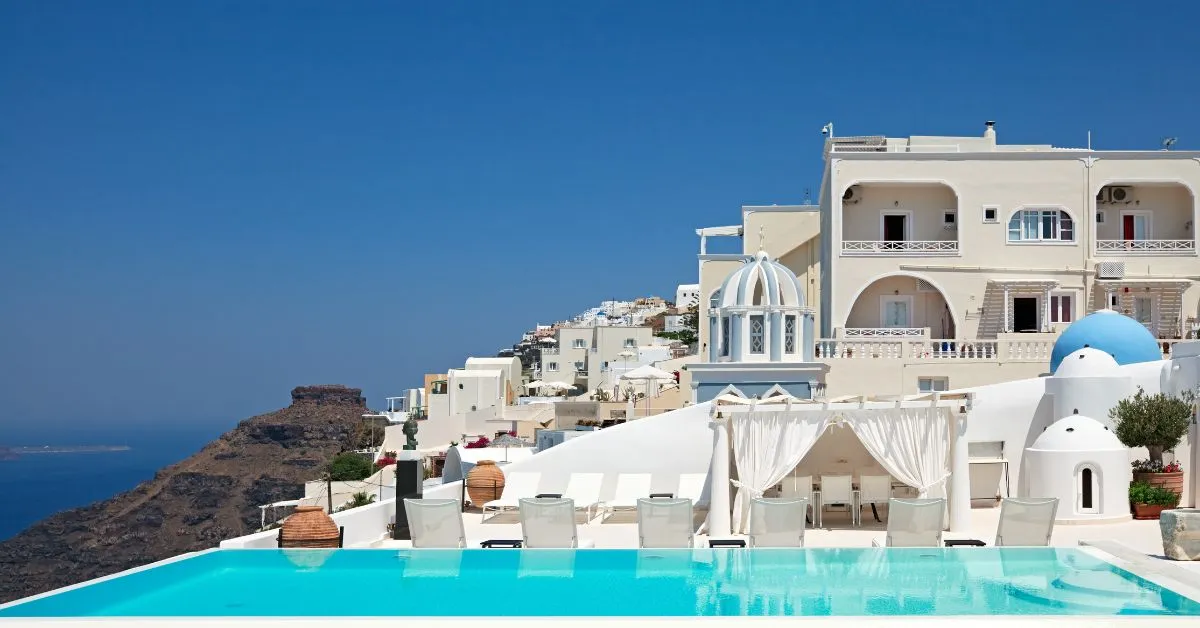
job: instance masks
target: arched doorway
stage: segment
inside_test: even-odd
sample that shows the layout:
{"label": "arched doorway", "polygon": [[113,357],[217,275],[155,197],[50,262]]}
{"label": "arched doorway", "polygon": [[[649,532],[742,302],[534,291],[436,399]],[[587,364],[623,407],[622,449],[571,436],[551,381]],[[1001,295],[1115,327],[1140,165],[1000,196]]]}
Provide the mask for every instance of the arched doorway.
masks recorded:
{"label": "arched doorway", "polygon": [[929,329],[930,337],[952,339],[956,337],[956,322],[948,300],[942,292],[928,280],[909,274],[897,273],[874,280],[859,292],[847,317],[844,327],[844,336],[921,336],[925,328]]}

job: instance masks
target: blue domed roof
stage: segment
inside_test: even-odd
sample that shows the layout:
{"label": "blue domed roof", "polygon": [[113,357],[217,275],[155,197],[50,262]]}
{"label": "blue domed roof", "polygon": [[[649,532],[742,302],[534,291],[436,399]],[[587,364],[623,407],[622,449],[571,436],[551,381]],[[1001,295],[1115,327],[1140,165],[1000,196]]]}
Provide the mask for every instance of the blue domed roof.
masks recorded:
{"label": "blue domed roof", "polygon": [[1108,352],[1120,365],[1163,360],[1161,349],[1157,341],[1145,327],[1132,318],[1110,310],[1100,310],[1084,317],[1073,323],[1061,334],[1054,346],[1051,356],[1050,371],[1056,372],[1061,362],[1069,355],[1082,348],[1088,347]]}

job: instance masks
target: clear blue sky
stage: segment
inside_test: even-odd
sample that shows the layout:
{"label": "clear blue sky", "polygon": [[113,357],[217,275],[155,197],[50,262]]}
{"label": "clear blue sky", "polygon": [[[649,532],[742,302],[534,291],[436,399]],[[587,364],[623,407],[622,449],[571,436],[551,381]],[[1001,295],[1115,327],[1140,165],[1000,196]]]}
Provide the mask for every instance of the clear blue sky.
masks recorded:
{"label": "clear blue sky", "polygon": [[695,280],[696,227],[736,223],[743,203],[797,203],[820,182],[821,125],[832,119],[839,134],[978,134],[985,119],[996,119],[1000,141],[1082,146],[1090,128],[1097,148],[1155,148],[1163,135],[1179,136],[1179,148],[1200,148],[1198,3],[1036,2],[967,2],[431,2],[0,1],[0,421],[55,427],[70,419],[116,424],[209,421],[224,423],[285,404],[292,385],[339,382],[364,388],[373,404],[471,356],[493,354],[531,325],[572,314],[605,298],[671,293],[677,283]]}

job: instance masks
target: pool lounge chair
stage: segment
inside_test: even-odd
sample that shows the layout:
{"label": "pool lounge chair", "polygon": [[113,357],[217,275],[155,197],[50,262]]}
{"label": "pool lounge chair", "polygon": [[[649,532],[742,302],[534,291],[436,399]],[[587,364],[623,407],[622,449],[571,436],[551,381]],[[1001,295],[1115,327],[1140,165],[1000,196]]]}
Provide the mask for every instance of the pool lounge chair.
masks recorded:
{"label": "pool lounge chair", "polygon": [[403,501],[413,548],[468,548],[462,517],[460,500],[456,499],[415,499],[405,498]]}
{"label": "pool lounge chair", "polygon": [[930,499],[898,499],[894,498],[889,501],[889,505],[886,537],[882,543],[877,539],[871,543],[876,547],[941,547],[945,514],[946,500],[942,498]]}
{"label": "pool lounge chair", "polygon": [[579,540],[575,518],[575,504],[570,498],[521,498],[519,502],[519,507],[524,547],[528,549],[593,547],[595,542]]}
{"label": "pool lounge chair", "polygon": [[694,548],[693,504],[689,498],[642,498],[637,501],[637,515],[639,539],[639,548]]}
{"label": "pool lounge chair", "polygon": [[513,472],[505,474],[505,484],[500,498],[486,503],[482,505],[482,515],[481,522],[486,520],[488,511],[492,510],[494,515],[509,509],[515,509],[519,507],[520,499],[533,497],[537,495],[540,478],[540,472]]}
{"label": "pool lounge chair", "polygon": [[576,508],[584,510],[588,521],[590,521],[594,514],[593,509],[599,510],[601,503],[600,494],[604,473],[573,473],[569,478],[563,497],[573,500]]}
{"label": "pool lounge chair", "polygon": [[748,538],[748,547],[804,547],[805,522],[809,504],[808,500],[803,498],[753,498],[751,502]]}
{"label": "pool lounge chair", "polygon": [[891,475],[868,475],[860,475],[859,482],[859,520],[861,524],[861,508],[869,504],[876,522],[881,521],[876,506],[878,504],[887,504],[892,496]]}
{"label": "pool lounge chair", "polygon": [[1058,498],[1031,498],[1025,499],[1007,498],[1002,500],[995,542],[995,546],[1048,546],[1053,531],[1058,502]]}
{"label": "pool lounge chair", "polygon": [[604,502],[604,508],[610,515],[617,509],[632,509],[637,507],[639,499],[649,497],[651,490],[651,474],[645,473],[623,473],[618,475],[614,497]]}

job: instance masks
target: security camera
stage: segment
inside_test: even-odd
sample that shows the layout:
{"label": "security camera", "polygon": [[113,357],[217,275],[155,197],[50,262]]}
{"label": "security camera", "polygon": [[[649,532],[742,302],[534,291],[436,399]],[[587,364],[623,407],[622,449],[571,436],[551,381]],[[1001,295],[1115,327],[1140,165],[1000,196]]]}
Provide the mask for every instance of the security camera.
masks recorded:
{"label": "security camera", "polygon": [[826,127],[822,127],[821,132],[823,136],[828,136],[829,132],[829,130],[827,126]]}

